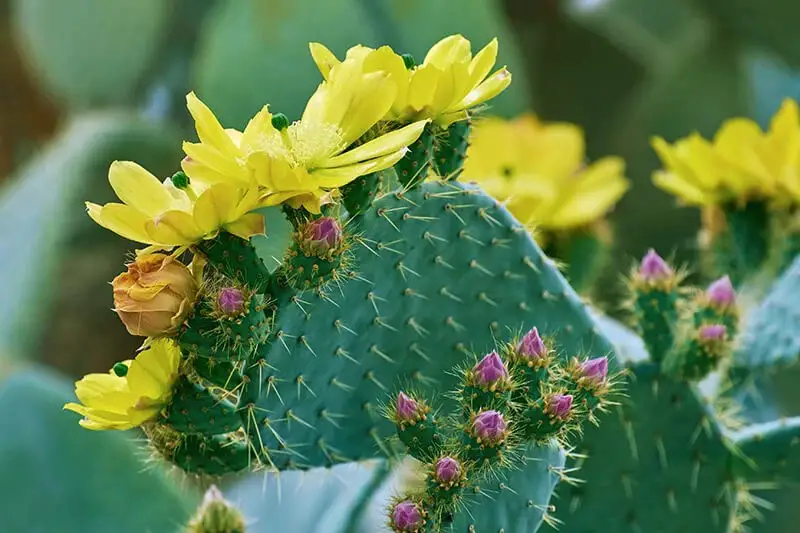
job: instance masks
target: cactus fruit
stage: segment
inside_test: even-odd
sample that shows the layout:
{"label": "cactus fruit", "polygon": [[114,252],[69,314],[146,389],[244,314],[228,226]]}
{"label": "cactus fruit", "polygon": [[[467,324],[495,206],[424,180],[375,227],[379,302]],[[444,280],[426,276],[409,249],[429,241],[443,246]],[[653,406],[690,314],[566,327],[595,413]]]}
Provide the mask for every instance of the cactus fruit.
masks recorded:
{"label": "cactus fruit", "polygon": [[223,495],[216,486],[212,485],[205,493],[201,506],[186,528],[184,533],[245,533],[245,521],[240,511],[224,499]]}

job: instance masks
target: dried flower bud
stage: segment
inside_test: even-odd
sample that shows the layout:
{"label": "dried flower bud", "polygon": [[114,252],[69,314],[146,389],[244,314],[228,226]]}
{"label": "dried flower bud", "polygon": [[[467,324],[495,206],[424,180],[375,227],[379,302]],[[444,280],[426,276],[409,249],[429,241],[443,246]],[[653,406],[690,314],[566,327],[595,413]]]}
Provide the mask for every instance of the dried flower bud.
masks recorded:
{"label": "dried flower bud", "polygon": [[640,263],[639,274],[643,280],[652,282],[659,281],[663,281],[668,279],[674,275],[673,270],[661,256],[656,253],[654,249],[650,249]]}
{"label": "dried flower bud", "polygon": [[563,420],[564,419],[568,418],[572,408],[573,400],[573,395],[554,394],[549,398],[547,411],[555,417]]}
{"label": "dried flower bud", "polygon": [[246,301],[243,291],[234,287],[225,287],[220,290],[217,297],[217,303],[220,311],[226,315],[235,316],[244,312]]}
{"label": "dried flower bud", "polygon": [[175,333],[191,311],[198,289],[196,282],[190,270],[176,259],[164,254],[155,253],[139,256],[134,262],[127,265],[127,272],[118,275],[112,282],[115,310],[131,335],[141,336],[162,336]]}
{"label": "dried flower bud", "polygon": [[727,275],[710,284],[706,292],[706,296],[710,304],[717,308],[726,309],[734,305],[736,298],[736,293],[729,277]]}
{"label": "dried flower bud", "polygon": [[400,532],[413,532],[418,531],[423,524],[423,515],[418,505],[410,500],[406,500],[396,504],[392,512],[392,525],[395,531]]}
{"label": "dried flower bud", "polygon": [[505,433],[507,429],[507,425],[502,414],[494,410],[487,410],[478,414],[473,421],[472,428],[474,435],[482,440],[492,443],[501,442],[505,437]]}
{"label": "dried flower bud", "polygon": [[479,385],[490,386],[502,380],[508,378],[508,372],[500,356],[496,351],[492,351],[473,367],[472,371],[475,380]]}
{"label": "dried flower bud", "polygon": [[457,460],[449,456],[443,456],[435,463],[435,476],[437,481],[441,483],[451,483],[458,479],[461,473],[461,465]]}
{"label": "dried flower bud", "polygon": [[534,327],[525,334],[517,346],[517,354],[526,359],[540,358],[546,356],[547,352],[546,346],[539,334],[537,327]]}

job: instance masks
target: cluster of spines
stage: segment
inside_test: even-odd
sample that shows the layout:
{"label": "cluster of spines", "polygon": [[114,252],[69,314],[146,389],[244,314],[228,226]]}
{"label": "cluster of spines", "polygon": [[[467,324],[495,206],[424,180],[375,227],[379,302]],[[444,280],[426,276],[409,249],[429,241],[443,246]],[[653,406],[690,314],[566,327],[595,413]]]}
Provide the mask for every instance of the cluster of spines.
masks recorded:
{"label": "cluster of spines", "polygon": [[729,356],[732,341],[737,332],[739,317],[735,292],[729,277],[724,276],[710,284],[705,291],[682,287],[683,274],[674,270],[667,262],[654,251],[650,250],[630,277],[629,286],[632,292],[632,304],[636,324],[653,361],[661,364],[663,371],[676,377],[694,381],[702,380]]}
{"label": "cluster of spines", "polygon": [[602,357],[581,361],[576,357],[564,366],[545,340],[540,337],[536,327],[520,338],[486,354],[471,367],[459,370],[461,387],[450,395],[459,405],[458,413],[439,418],[422,396],[400,392],[386,411],[387,417],[395,423],[398,436],[410,455],[426,465],[426,483],[424,489],[394,499],[389,510],[389,525],[396,532],[438,531],[452,520],[464,502],[464,489],[488,478],[502,477],[504,471],[519,461],[519,449],[531,442],[543,444],[554,440],[565,441],[580,432],[583,421],[590,418],[596,423],[593,412],[605,408],[616,385],[616,376],[608,376],[608,358]]}

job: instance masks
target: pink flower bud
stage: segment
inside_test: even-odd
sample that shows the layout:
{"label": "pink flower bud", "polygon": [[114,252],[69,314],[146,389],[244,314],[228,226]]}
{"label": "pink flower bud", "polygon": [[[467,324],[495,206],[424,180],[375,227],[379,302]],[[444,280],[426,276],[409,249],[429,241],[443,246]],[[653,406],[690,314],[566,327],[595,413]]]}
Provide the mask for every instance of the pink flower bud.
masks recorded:
{"label": "pink flower bud", "polygon": [[707,300],[714,306],[722,308],[727,308],[731,306],[735,303],[736,295],[730,279],[727,275],[710,284],[706,292]]}
{"label": "pink flower bud", "polygon": [[396,403],[396,408],[397,418],[402,421],[408,421],[416,419],[417,417],[420,406],[415,400],[408,396],[403,392],[399,392]]}
{"label": "pink flower bud", "polygon": [[423,522],[422,514],[418,505],[409,500],[405,500],[396,504],[392,512],[392,520],[395,530],[401,532],[410,532],[417,531]]}
{"label": "pink flower bud", "polygon": [[546,355],[547,351],[545,344],[540,336],[537,328],[534,327],[524,335],[517,347],[517,353],[522,357],[529,359],[544,357]]}
{"label": "pink flower bud", "polygon": [[608,361],[607,357],[600,357],[585,361],[580,368],[582,376],[595,385],[600,385],[606,380],[608,371]]}
{"label": "pink flower bud", "polygon": [[650,249],[640,263],[639,274],[645,281],[661,281],[670,278],[673,274],[672,269],[663,258],[656,253],[654,249]]}
{"label": "pink flower bud", "polygon": [[726,326],[719,324],[715,324],[711,325],[706,325],[701,327],[699,331],[699,336],[702,341],[707,341],[711,342],[724,340],[726,335]]}
{"label": "pink flower bud", "polygon": [[565,419],[569,416],[573,402],[573,398],[571,395],[553,394],[549,400],[549,404],[548,411],[554,416],[561,419]]}
{"label": "pink flower bud", "polygon": [[220,290],[217,299],[219,309],[224,313],[228,315],[238,315],[245,311],[245,298],[244,294],[240,289],[233,287],[225,287]]}
{"label": "pink flower bud", "polygon": [[473,422],[472,427],[475,436],[483,440],[493,443],[502,441],[505,436],[507,425],[501,413],[494,410],[488,410],[482,412],[476,416]]}
{"label": "pink flower bud", "polygon": [[493,384],[508,377],[508,372],[502,360],[496,351],[492,351],[473,367],[472,371],[478,384],[488,386]]}
{"label": "pink flower bud", "polygon": [[339,247],[342,243],[343,237],[342,229],[338,221],[332,217],[322,217],[307,223],[302,232],[303,242],[303,249],[309,253],[319,256],[323,256]]}
{"label": "pink flower bud", "polygon": [[436,481],[443,483],[449,483],[455,481],[459,476],[461,472],[461,466],[457,460],[448,456],[440,458],[436,463],[435,468]]}

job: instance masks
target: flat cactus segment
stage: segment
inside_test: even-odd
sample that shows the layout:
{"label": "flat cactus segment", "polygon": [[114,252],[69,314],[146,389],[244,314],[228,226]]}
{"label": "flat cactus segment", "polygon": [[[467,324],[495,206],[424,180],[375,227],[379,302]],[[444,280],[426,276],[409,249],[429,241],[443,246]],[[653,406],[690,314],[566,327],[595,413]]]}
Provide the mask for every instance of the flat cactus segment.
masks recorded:
{"label": "flat cactus segment", "polygon": [[267,281],[269,277],[269,271],[256,252],[255,248],[247,241],[226,232],[220,232],[216,238],[202,242],[198,247],[201,252],[208,257],[209,261],[225,275],[230,278],[244,281],[253,289],[261,288]]}
{"label": "flat cactus segment", "polygon": [[466,156],[471,126],[471,121],[468,119],[455,122],[449,126],[437,141],[434,154],[434,162],[438,175],[445,179],[452,180],[456,179],[460,175]]}
{"label": "flat cactus segment", "polygon": [[399,182],[408,188],[414,187],[421,182],[426,179],[433,158],[434,138],[433,128],[429,123],[418,140],[408,147],[409,150],[403,158],[394,166]]}
{"label": "flat cactus segment", "polygon": [[592,314],[601,332],[614,346],[618,362],[623,365],[625,364],[643,362],[649,360],[649,355],[643,341],[636,333],[620,322],[593,309]]}
{"label": "flat cactus segment", "polygon": [[742,457],[737,463],[737,474],[751,482],[758,482],[769,481],[775,482],[788,481],[794,484],[800,477],[800,417],[794,417],[785,419],[749,426],[735,434],[732,438]]}
{"label": "flat cactus segment", "polygon": [[734,355],[734,365],[751,369],[765,369],[777,365],[794,363],[800,356],[800,337],[797,333],[800,326],[800,256],[793,263],[775,283],[759,307],[752,312],[746,322],[739,348]]}
{"label": "flat cactus segment", "polygon": [[459,512],[452,526],[452,533],[493,533],[500,531],[507,533],[527,533],[537,531],[545,517],[553,490],[561,478],[565,460],[565,452],[554,444],[546,446],[530,445],[524,453],[525,464],[515,469],[510,469],[507,476],[480,485],[480,494],[467,495],[468,512]]}
{"label": "flat cactus segment", "polygon": [[478,353],[493,349],[496,338],[538,326],[543,335],[553,336],[566,355],[609,355],[613,348],[600,334],[579,298],[515,219],[499,204],[473,187],[447,182],[429,182],[408,192],[384,195],[361,218],[353,231],[360,235],[353,247],[357,278],[332,286],[327,296],[311,290],[281,301],[270,342],[248,366],[240,406],[250,406],[248,416],[259,425],[256,440],[280,469],[320,466],[386,454],[384,438],[392,434],[394,427],[381,416],[379,405],[402,385],[415,389],[451,389],[457,378],[448,371]]}
{"label": "flat cactus segment", "polygon": [[241,427],[241,419],[237,412],[234,404],[222,397],[218,397],[208,389],[202,385],[192,382],[182,377],[176,385],[172,398],[163,415],[163,420],[175,429],[185,433],[219,434],[231,432]]}
{"label": "flat cactus segment", "polygon": [[342,201],[346,209],[352,215],[357,215],[364,211],[371,205],[377,194],[385,182],[384,175],[386,171],[372,173],[365,175],[342,187]]}
{"label": "flat cactus segment", "polygon": [[560,485],[556,517],[564,522],[558,529],[564,533],[598,533],[612,531],[620,533],[726,533],[737,508],[737,495],[730,471],[730,450],[710,412],[693,388],[685,383],[674,381],[661,374],[657,364],[647,362],[631,365],[632,375],[626,391],[628,397],[616,412],[604,418],[599,427],[586,426],[583,444],[575,451],[588,456],[575,476],[587,482],[576,485]]}
{"label": "flat cactus segment", "polygon": [[760,268],[768,254],[769,240],[769,213],[766,202],[749,202],[742,210],[733,205],[725,209],[726,219],[731,232],[733,248],[737,268],[731,274],[733,281],[737,285]]}
{"label": "flat cactus segment", "polygon": [[192,362],[192,367],[199,377],[211,384],[226,390],[234,390],[241,382],[241,375],[238,369],[231,362],[218,362],[208,358],[197,357]]}
{"label": "flat cactus segment", "polygon": [[236,438],[232,435],[223,435],[207,436],[191,434],[182,435],[175,445],[161,450],[168,459],[186,472],[212,476],[218,476],[247,469],[251,464],[248,446],[243,440]]}

